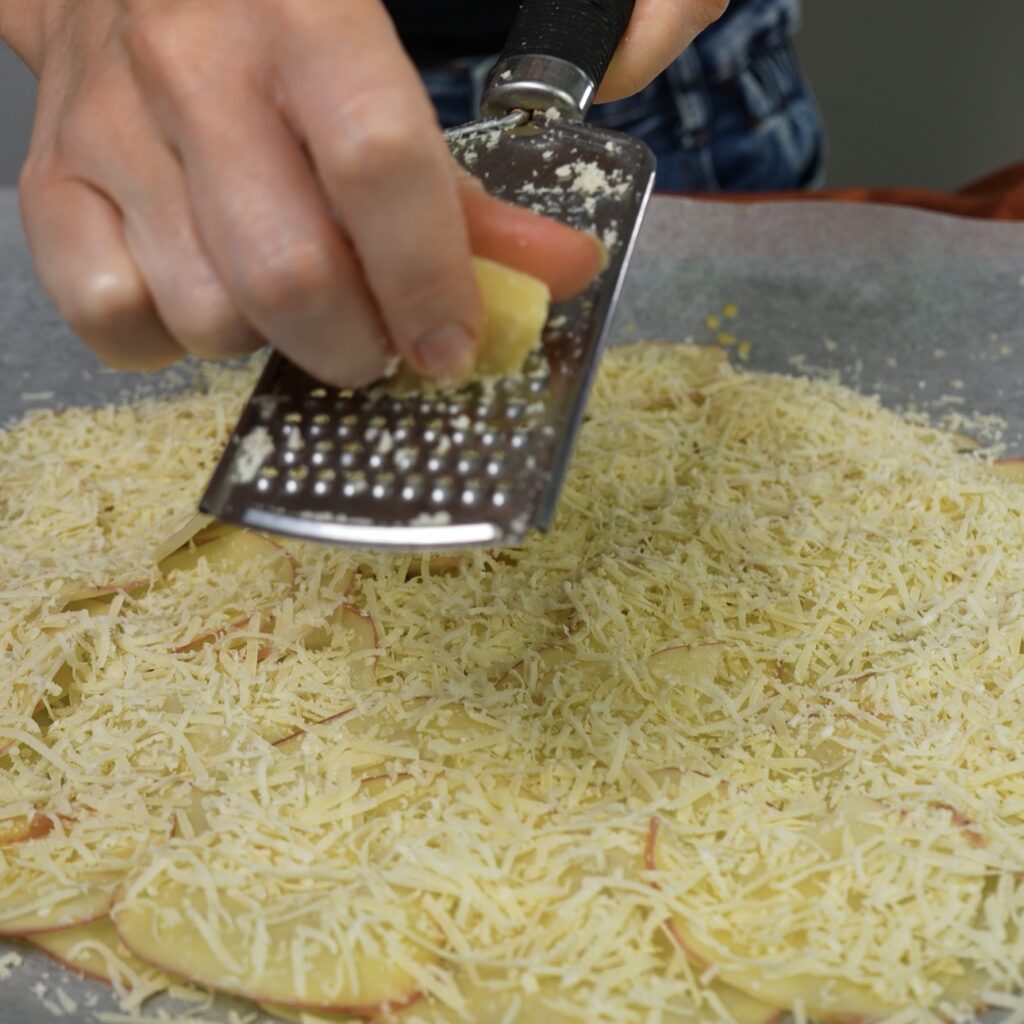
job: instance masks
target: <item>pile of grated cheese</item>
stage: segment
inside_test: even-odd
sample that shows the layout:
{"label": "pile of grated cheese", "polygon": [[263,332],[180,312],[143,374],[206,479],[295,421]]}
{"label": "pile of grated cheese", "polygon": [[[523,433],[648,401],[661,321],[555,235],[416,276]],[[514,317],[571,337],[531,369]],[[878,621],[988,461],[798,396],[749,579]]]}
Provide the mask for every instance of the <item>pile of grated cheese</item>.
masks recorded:
{"label": "pile of grated cheese", "polygon": [[39,413],[0,435],[0,653],[0,934],[111,918],[126,948],[106,952],[127,1010],[181,980],[247,997],[288,1020],[349,1021],[358,1016],[405,1024],[664,1024],[687,1021],[765,1024],[785,1009],[798,1020],[872,1016],[899,1024],[972,1018],[981,1004],[1017,1006],[1024,954],[1024,488],[980,454],[830,382],[734,372],[712,352],[680,345],[636,344],[606,356],[553,531],[515,549],[424,557],[356,553],[209,529],[157,565],[153,552],[189,515],[254,379],[252,371],[211,370],[205,392],[118,408]]}

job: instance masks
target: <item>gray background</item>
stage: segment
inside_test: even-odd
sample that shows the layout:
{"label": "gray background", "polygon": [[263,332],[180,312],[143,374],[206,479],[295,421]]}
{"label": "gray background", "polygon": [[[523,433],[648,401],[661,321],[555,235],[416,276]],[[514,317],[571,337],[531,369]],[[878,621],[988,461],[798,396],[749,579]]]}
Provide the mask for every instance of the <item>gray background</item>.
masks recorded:
{"label": "gray background", "polygon": [[[830,144],[829,185],[912,185],[949,189],[1024,156],[1024,68],[1019,48],[1024,36],[1024,3],[1018,0],[807,0],[799,48],[826,116]],[[7,50],[0,51],[0,185],[14,183],[27,143],[34,89],[32,77]]]}

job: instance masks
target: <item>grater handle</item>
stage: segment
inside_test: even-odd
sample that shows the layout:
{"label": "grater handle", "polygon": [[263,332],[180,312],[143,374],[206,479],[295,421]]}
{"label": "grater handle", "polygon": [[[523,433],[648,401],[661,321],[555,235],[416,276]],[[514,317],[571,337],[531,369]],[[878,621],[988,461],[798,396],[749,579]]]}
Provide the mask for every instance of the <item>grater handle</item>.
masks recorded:
{"label": "grater handle", "polygon": [[514,110],[539,111],[555,108],[561,116],[578,122],[584,118],[630,20],[636,0],[523,0],[501,56],[491,73],[482,99],[482,111],[485,117],[501,117]]}

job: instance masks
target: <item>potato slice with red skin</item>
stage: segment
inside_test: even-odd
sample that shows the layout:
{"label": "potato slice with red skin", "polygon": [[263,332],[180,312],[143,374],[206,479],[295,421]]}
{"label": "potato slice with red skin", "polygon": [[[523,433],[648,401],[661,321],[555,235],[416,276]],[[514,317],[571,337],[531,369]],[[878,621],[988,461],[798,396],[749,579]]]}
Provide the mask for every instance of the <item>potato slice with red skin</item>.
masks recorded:
{"label": "potato slice with red skin", "polygon": [[[434,800],[434,782],[443,766],[470,752],[504,741],[501,721],[457,705],[435,705],[420,699],[405,706],[406,716],[391,705],[365,713],[342,714],[278,744],[277,750],[303,777],[298,804],[268,823],[265,798],[232,812],[233,831],[158,851],[123,887],[111,914],[121,939],[140,959],[169,974],[261,1002],[361,1016],[378,1015],[385,1004],[395,1008],[417,998],[418,973],[435,963],[443,933],[414,895],[378,905],[359,850],[346,847],[348,829],[324,841],[324,808],[343,808],[351,820],[391,822],[409,801]],[[293,838],[297,828],[311,828],[309,841],[331,843],[331,876],[309,888],[297,885],[288,858],[281,862],[276,840],[257,856],[247,844],[249,814],[263,835]],[[288,786],[294,775],[285,759],[270,772]],[[415,777],[400,770],[403,761],[432,767]],[[361,929],[350,929],[356,903],[364,907]],[[254,903],[251,892],[270,885],[273,896]],[[338,881],[341,876],[354,879],[355,888]]]}
{"label": "potato slice with red skin", "polygon": [[[348,969],[357,972],[357,980],[340,978],[342,930],[327,936],[317,915],[295,916],[286,922],[267,925],[268,957],[264,970],[257,974],[249,968],[247,952],[253,935],[229,922],[218,929],[215,948],[193,922],[210,911],[205,891],[160,877],[159,886],[125,896],[114,905],[112,915],[119,938],[139,960],[160,971],[195,984],[264,1003],[272,1003],[315,1011],[328,1011],[358,1018],[372,1018],[420,999],[414,979],[388,955],[401,947],[401,956],[426,966],[434,962],[434,955],[404,939],[400,932],[408,922],[382,922],[378,934],[361,936],[372,941],[375,952],[346,956]],[[292,970],[291,943],[297,932],[309,931],[304,951],[306,990],[300,993]],[[220,903],[225,916],[235,918],[244,908],[224,895]]]}
{"label": "potato slice with red skin", "polygon": [[195,513],[174,529],[168,537],[158,545],[153,554],[153,563],[159,564],[193,540],[196,536],[212,527],[217,522],[214,518],[204,513]]}
{"label": "potato slice with red skin", "polygon": [[37,812],[30,816],[24,816],[0,822],[0,846],[30,841],[42,838],[49,834],[54,828],[54,821],[52,816]]}
{"label": "potato slice with red skin", "polygon": [[[434,1001],[420,1000],[405,1009],[410,1012],[392,1011],[375,1019],[381,1024],[399,1024],[408,1019],[431,1024],[579,1024],[580,1018],[576,1015],[569,1016],[551,1005],[553,996],[557,996],[557,988],[551,983],[541,983],[540,991],[534,994],[501,992],[466,976],[456,976],[456,983],[464,1002],[464,1009],[457,1010]],[[351,1015],[307,1013],[293,1008],[266,1003],[263,1008],[281,1019],[299,1024],[355,1024]]]}
{"label": "potato slice with red skin", "polygon": [[[503,731],[501,721],[485,712],[467,708],[461,704],[439,704],[428,708],[431,698],[423,697],[409,701],[404,707],[412,713],[418,708],[424,709],[423,713],[399,717],[378,712],[358,714],[354,708],[343,711],[273,744],[279,751],[289,756],[298,753],[306,736],[323,735],[330,743],[334,727],[341,723],[344,734],[353,737],[372,735],[386,743],[390,748],[403,743],[414,757],[443,762],[448,755],[479,748],[501,740]],[[376,778],[378,762],[371,754],[367,777]]]}
{"label": "potato slice with red skin", "polygon": [[376,628],[370,616],[351,603],[341,602],[321,624],[313,627],[302,636],[303,646],[312,651],[322,650],[332,645],[335,636],[340,632],[346,632],[348,636],[347,642],[351,653],[359,653],[376,649],[378,640]]}
{"label": "potato slice with red skin", "polygon": [[[29,898],[22,899],[13,909],[7,906],[8,901],[0,894],[0,936],[13,937],[25,937],[93,922],[106,916],[112,903],[113,893],[123,876],[123,870],[96,874],[86,882],[80,881],[64,899],[56,895],[51,905],[38,901],[38,909],[33,908],[33,901]],[[22,884],[31,884],[35,879],[27,874],[22,876]]]}
{"label": "potato slice with red skin", "polygon": [[[857,1024],[892,1012],[894,1008],[887,1005],[868,990],[840,979],[830,978],[790,977],[773,978],[755,968],[725,964],[716,961],[716,950],[701,941],[682,916],[674,915],[666,924],[667,930],[684,954],[701,970],[716,965],[716,977],[720,982],[780,1011],[788,1011],[801,1002],[809,1017],[841,1024]],[[652,819],[645,849],[645,861],[649,870],[660,870],[658,859],[658,846],[661,829],[658,819]],[[822,991],[828,991],[831,997],[826,1001],[822,996]],[[837,1005],[846,1008],[841,1011],[836,1009]]]}
{"label": "potato slice with red skin", "polygon": [[[271,579],[274,584],[273,604],[279,603],[294,592],[296,567],[293,556],[282,546],[260,534],[245,530],[232,530],[217,535],[207,543],[182,548],[161,561],[160,566],[163,577],[154,584],[154,589],[172,586],[176,582],[171,575],[177,573],[186,573],[197,568],[201,560],[205,561],[211,573],[233,574],[241,570],[258,573],[261,580]],[[225,619],[223,623],[200,632],[173,648],[173,653],[184,653],[195,649],[228,633],[245,628],[259,612],[268,617],[273,609],[269,606],[257,612],[241,607],[245,595],[236,595],[218,609],[200,609],[203,614]]]}
{"label": "potato slice with red skin", "polygon": [[[54,828],[39,836],[3,847],[4,870],[0,874],[0,936],[25,936],[67,928],[95,921],[108,913],[117,887],[134,865],[139,854],[145,847],[168,838],[173,830],[173,823],[155,824],[130,811],[124,819],[116,819],[81,806],[77,817],[50,816]],[[57,820],[64,826],[58,830]]]}
{"label": "potato slice with red skin", "polygon": [[[580,1024],[581,1016],[560,1011],[555,1004],[560,993],[554,983],[541,982],[539,991],[531,994],[496,991],[486,985],[457,975],[456,982],[464,1002],[464,1009],[457,1010],[433,1001],[422,1000],[403,1011],[394,1012],[377,1018],[378,1024],[402,1024],[407,1020],[425,1024]],[[713,983],[710,987],[736,1024],[774,1024],[783,1016],[780,1011],[750,998],[741,993]],[[265,1003],[262,1008],[280,1019],[298,1024],[357,1024],[359,1019],[347,1014],[316,1013]],[[670,1010],[661,1018],[666,1024],[697,1021],[697,1007],[687,1009]]]}
{"label": "potato slice with red skin", "polygon": [[1015,457],[997,460],[993,465],[993,470],[1001,477],[1015,482],[1024,483],[1024,457]]}
{"label": "potato slice with red skin", "polygon": [[[859,1024],[896,1012],[899,1008],[887,1004],[872,991],[845,978],[791,975],[774,977],[771,968],[747,963],[731,963],[721,958],[721,950],[710,942],[706,942],[686,918],[675,914],[666,924],[667,930],[679,947],[694,964],[703,969],[714,965],[717,980],[758,1000],[786,1011],[801,1003],[809,1017],[838,1024]],[[838,858],[850,837],[856,845],[878,835],[879,823],[872,821],[872,815],[884,807],[879,801],[866,797],[851,797],[846,799],[815,833],[814,840],[829,858]],[[980,975],[963,963],[959,975],[934,979],[943,984],[947,998],[962,1003],[970,1001],[970,987]],[[644,857],[648,870],[660,870],[658,858],[660,823],[656,817],[650,824]],[[977,833],[969,833],[971,823],[943,805],[935,804],[935,809],[949,810],[952,825],[960,831],[968,845],[976,846]]]}
{"label": "potato slice with red skin", "polygon": [[776,1024],[784,1017],[786,1012],[715,979],[707,986],[736,1024]]}
{"label": "potato slice with red skin", "polygon": [[[314,897],[303,897],[304,906],[270,904],[257,941],[246,915],[252,910],[252,900],[217,888],[217,882],[191,881],[192,855],[178,851],[167,854],[156,870],[150,864],[121,889],[110,914],[120,939],[140,960],[161,971],[198,985],[261,1002],[370,1019],[419,1000],[415,977],[401,964],[414,964],[423,970],[437,960],[430,947],[440,940],[440,932],[423,910],[410,902],[382,908],[379,920],[366,924],[355,937],[349,933],[343,901],[352,898],[348,891],[320,889]],[[426,785],[405,777],[365,779],[359,790],[370,796],[369,805],[391,810],[391,792],[399,800],[407,789]],[[214,867],[219,880],[232,868]],[[301,965],[301,981],[296,974],[296,964]]]}
{"label": "potato slice with red skin", "polygon": [[119,593],[130,594],[143,590],[153,583],[154,577],[140,576],[113,583],[92,585],[70,584],[61,594],[62,610],[73,611],[85,608],[91,612],[95,610],[94,603],[98,601],[106,601]]}
{"label": "potato slice with red skin", "polygon": [[[108,916],[92,922],[51,932],[40,933],[30,936],[27,941],[74,971],[93,980],[128,989],[132,987],[133,976],[153,976],[153,969],[135,957],[120,941]],[[171,983],[172,979],[168,977],[166,982]]]}

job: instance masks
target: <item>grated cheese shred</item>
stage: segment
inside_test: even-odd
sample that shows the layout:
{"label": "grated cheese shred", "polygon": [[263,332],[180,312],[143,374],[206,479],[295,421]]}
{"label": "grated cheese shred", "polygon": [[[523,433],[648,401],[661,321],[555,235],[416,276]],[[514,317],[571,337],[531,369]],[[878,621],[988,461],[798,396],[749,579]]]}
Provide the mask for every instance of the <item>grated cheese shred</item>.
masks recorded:
{"label": "grated cheese shred", "polygon": [[[0,569],[4,574],[0,649],[8,681],[0,696],[0,933],[41,932],[109,915],[122,942],[148,968],[110,1024],[171,1018],[138,1007],[157,988],[186,982],[246,997],[288,1020],[341,1021],[369,1017],[394,1024],[707,1022],[765,1024],[786,1009],[799,1021],[853,1013],[902,1024],[969,1017],[983,1000],[1018,1011],[1024,899],[1024,489],[984,454],[829,382],[733,372],[717,353],[685,346],[643,343],[606,356],[553,532],[509,551],[471,551],[436,559],[349,552],[269,539],[206,523],[182,528],[254,378],[252,370],[210,370],[204,391],[116,408],[36,412],[0,436]],[[72,950],[102,963],[117,955],[93,937]],[[18,968],[17,954],[0,951],[0,977]]]}

